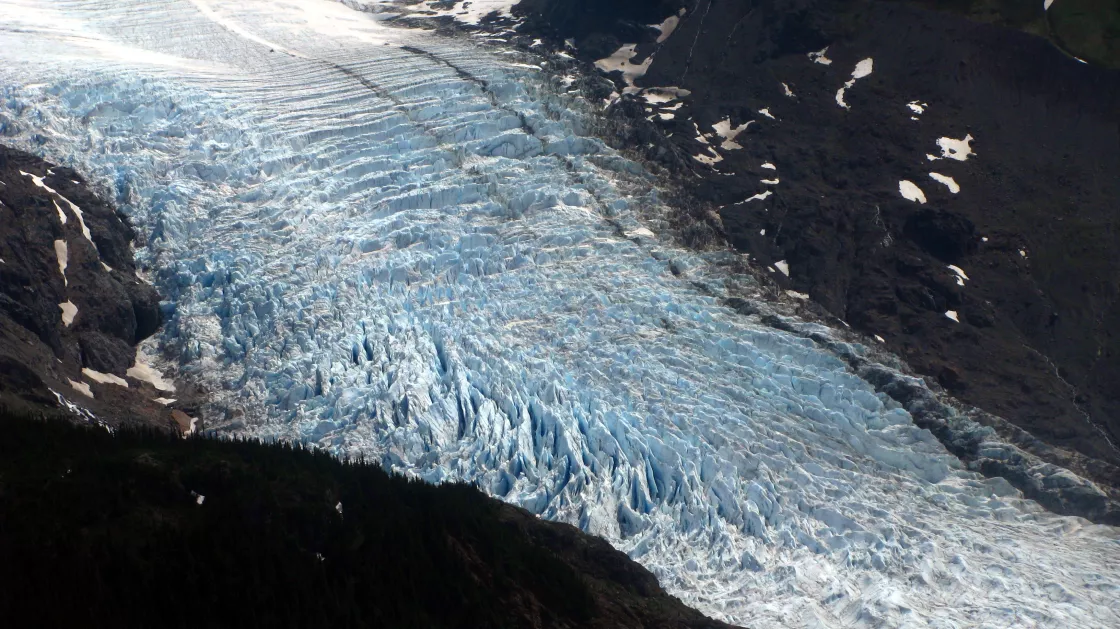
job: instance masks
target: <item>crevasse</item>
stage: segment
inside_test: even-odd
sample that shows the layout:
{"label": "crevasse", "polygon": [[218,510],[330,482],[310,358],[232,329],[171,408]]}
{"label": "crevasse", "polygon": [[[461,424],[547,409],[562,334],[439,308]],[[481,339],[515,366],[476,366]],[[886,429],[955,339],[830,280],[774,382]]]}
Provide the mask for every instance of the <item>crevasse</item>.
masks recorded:
{"label": "crevasse", "polygon": [[328,1],[94,1],[0,0],[0,139],[77,168],[106,189],[142,229],[148,245],[137,253],[170,302],[160,345],[177,356],[179,374],[210,386],[214,401],[208,419],[241,434],[314,442],[344,456],[363,455],[432,481],[462,478],[509,502],[601,535],[654,571],[668,589],[709,614],[754,627],[1120,626],[1116,531],[1044,512],[1001,481],[970,474],[900,408],[809,340],[768,328],[721,305],[728,280],[707,256],[686,252],[660,237],[666,212],[650,175],[587,133],[592,110],[549,90],[547,78],[465,41],[388,28],[372,17]]}

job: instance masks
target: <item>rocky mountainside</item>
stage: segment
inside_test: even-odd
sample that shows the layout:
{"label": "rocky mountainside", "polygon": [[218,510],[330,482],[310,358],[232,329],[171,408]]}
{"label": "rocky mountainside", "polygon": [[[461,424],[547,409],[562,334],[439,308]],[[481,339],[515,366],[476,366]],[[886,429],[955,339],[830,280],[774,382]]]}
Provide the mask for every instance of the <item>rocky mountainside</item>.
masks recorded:
{"label": "rocky mountainside", "polygon": [[991,417],[984,420],[1024,447],[1114,487],[1120,485],[1120,341],[1114,332],[1120,322],[1120,247],[1115,200],[1120,192],[1120,73],[1076,60],[1040,36],[906,3],[802,0],[576,3],[525,0],[513,12],[526,18],[522,30],[568,43],[569,52],[601,68],[615,82],[600,96],[617,99],[607,110],[632,122],[618,141],[666,167],[678,180],[700,246],[710,226],[791,296],[810,297],[840,319],[905,358],[911,366],[963,402],[1007,419],[1036,438]]}
{"label": "rocky mountainside", "polygon": [[169,437],[164,433],[123,429],[114,434],[61,421],[37,421],[0,413],[0,581],[0,612],[13,626],[164,627],[230,626],[253,627],[450,627],[717,629],[731,626],[706,618],[665,593],[653,575],[604,541],[568,525],[547,522],[462,484],[437,486],[388,475],[375,465],[342,462],[325,453],[281,444]]}
{"label": "rocky mountainside", "polygon": [[0,400],[9,407],[47,409],[63,407],[82,417],[109,425],[136,422],[189,430],[189,416],[171,401],[176,397],[173,387],[142,361],[137,361],[137,344],[155,332],[162,321],[157,290],[137,277],[132,251],[134,231],[113,208],[89,190],[81,176],[71,169],[52,165],[26,153],[0,145]]}

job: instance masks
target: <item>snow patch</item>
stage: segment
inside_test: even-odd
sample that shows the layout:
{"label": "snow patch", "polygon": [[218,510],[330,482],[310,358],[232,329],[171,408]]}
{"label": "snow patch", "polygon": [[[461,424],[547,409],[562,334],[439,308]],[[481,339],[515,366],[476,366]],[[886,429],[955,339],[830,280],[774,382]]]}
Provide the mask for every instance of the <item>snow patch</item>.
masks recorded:
{"label": "snow patch", "polygon": [[719,147],[725,150],[733,150],[740,149],[743,147],[734,141],[737,137],[755,121],[748,121],[736,127],[732,127],[729,116],[711,126],[723,140]]}
{"label": "snow patch", "polygon": [[819,51],[808,53],[808,57],[814,62],[824,65],[830,65],[833,61],[826,56],[829,47],[826,47]]}
{"label": "snow patch", "polygon": [[90,398],[94,398],[93,393],[89,385],[83,382],[77,382],[68,378],[68,382],[73,389],[86,396]]}
{"label": "snow patch", "polygon": [[658,29],[660,33],[656,40],[656,43],[662,43],[669,37],[670,37],[678,25],[680,19],[677,15],[672,15],[667,18],[659,25],[654,25],[653,27]]}
{"label": "snow patch", "polygon": [[112,384],[123,387],[128,388],[128,384],[126,380],[115,375],[101,372],[88,368],[83,368],[82,373],[88,378],[96,382],[103,384]]}
{"label": "snow patch", "polygon": [[704,153],[693,156],[693,159],[698,160],[697,161],[710,166],[722,161],[723,159],[714,149],[708,148],[709,153]]}
{"label": "snow patch", "polygon": [[609,57],[596,61],[594,65],[606,73],[617,71],[622,73],[625,84],[630,88],[634,88],[634,81],[644,75],[648,70],[653,60],[653,55],[649,55],[642,63],[638,64],[631,63],[631,59],[635,56],[636,44],[627,44],[622,46]]}
{"label": "snow patch", "polygon": [[885,339],[879,335],[874,335],[874,339],[881,343],[885,343]]}
{"label": "snow patch", "polygon": [[959,286],[965,286],[965,281],[970,279],[966,273],[959,267],[955,265],[948,265],[948,267],[956,276],[956,280]]}
{"label": "snow patch", "polygon": [[796,299],[801,300],[809,300],[810,298],[809,294],[802,293],[792,290],[786,290],[785,294]]}
{"label": "snow patch", "polygon": [[867,58],[858,62],[852,73],[851,78],[836,92],[835,99],[838,105],[846,109],[850,109],[849,105],[845,102],[844,98],[846,90],[854,86],[856,81],[871,74],[873,70],[873,58]]}
{"label": "snow patch", "polygon": [[905,199],[922,204],[926,203],[926,198],[923,191],[915,184],[908,180],[901,180],[899,183],[899,192]]}
{"label": "snow patch", "polygon": [[78,312],[77,306],[68,300],[59,304],[58,305],[61,311],[61,319],[65,327],[69,327],[73,322]]}
{"label": "snow patch", "polygon": [[768,108],[762,108],[764,109],[760,109],[758,113],[772,119],[777,119],[771,113]]}
{"label": "snow patch", "polygon": [[975,140],[969,133],[964,139],[958,140],[946,137],[939,138],[936,142],[941,149],[942,153],[942,157],[952,159],[959,161],[966,161],[970,155],[976,155],[970,148],[970,142]]}
{"label": "snow patch", "polygon": [[928,104],[919,102],[915,100],[908,103],[907,107],[915,113],[919,115],[923,113],[928,106]]}
{"label": "snow patch", "polygon": [[166,406],[172,404],[178,400],[172,398],[158,397],[153,399],[153,401],[162,405]]}
{"label": "snow patch", "polygon": [[929,176],[936,181],[945,185],[951,193],[956,194],[960,192],[960,187],[952,177],[930,171]]}
{"label": "snow patch", "polygon": [[64,280],[64,285],[68,285],[68,280],[66,275],[66,271],[68,264],[68,250],[67,243],[63,240],[55,240],[53,244],[59,270]]}
{"label": "snow patch", "polygon": [[764,169],[775,170],[776,170],[776,166],[774,164],[767,162],[768,163],[763,163],[760,167]]}
{"label": "snow patch", "polygon": [[943,314],[948,318],[954,321],[959,323],[958,312],[953,310],[948,310]]}
{"label": "snow patch", "polygon": [[780,272],[789,277],[790,273],[788,264],[784,259],[779,261],[775,262],[773,266]]}
{"label": "snow patch", "polygon": [[141,349],[138,346],[134,365],[126,371],[126,375],[137,380],[150,383],[153,387],[160,391],[167,392],[174,392],[175,388],[174,384],[164,379],[163,375],[156,369],[146,363]]}
{"label": "snow patch", "polygon": [[[78,219],[83,236],[96,248],[96,244],[93,242],[91,233],[84,221],[84,217],[80,208],[75,204],[52,188],[46,185],[44,182],[45,177],[40,177],[33,174],[20,170],[21,174],[31,178],[35,186],[45,190],[57,197],[67,204],[74,213]],[[56,202],[55,205],[59,212],[61,222],[66,225],[66,218]]]}
{"label": "snow patch", "polygon": [[773,179],[763,179],[759,181],[763,184],[770,185],[779,185],[779,181],[778,177]]}
{"label": "snow patch", "polygon": [[782,82],[781,84],[783,89],[783,94],[788,97],[792,98],[796,97],[794,93],[791,89],[786,83]]}
{"label": "snow patch", "polygon": [[772,195],[772,191],[768,190],[763,192],[752,196],[736,204],[740,204],[758,200],[764,200]]}

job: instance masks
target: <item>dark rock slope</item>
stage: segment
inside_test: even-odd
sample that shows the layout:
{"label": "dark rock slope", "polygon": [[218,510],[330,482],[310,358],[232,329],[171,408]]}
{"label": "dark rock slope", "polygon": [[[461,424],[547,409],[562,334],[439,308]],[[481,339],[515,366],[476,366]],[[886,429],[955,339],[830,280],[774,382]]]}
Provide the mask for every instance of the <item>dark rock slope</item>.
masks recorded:
{"label": "dark rock slope", "polygon": [[[647,147],[644,156],[667,167],[685,193],[694,221],[718,215],[708,226],[743,252],[781,288],[807,294],[833,314],[901,356],[958,399],[1011,421],[1014,427],[991,420],[1011,440],[1116,488],[1120,481],[1120,300],[1120,72],[1078,62],[1041,37],[907,4],[875,1],[743,0],[572,2],[525,0],[515,11],[526,18],[523,29],[560,41],[573,37],[577,57],[591,63],[625,43],[638,43],[633,64],[654,57],[635,87],[681,87],[691,93],[679,100],[651,105],[638,96],[623,96],[610,110],[633,121],[620,144]],[[945,157],[939,138],[961,140],[971,137],[967,161]],[[658,30],[644,27],[684,10],[673,35],[657,43]],[[925,203],[903,198],[901,181],[911,181],[924,193]],[[838,94],[864,59],[871,59],[869,73]],[[723,120],[732,130],[746,126],[729,145],[714,127]],[[959,191],[932,178],[930,172],[952,178]],[[601,16],[594,24],[583,18],[582,8]],[[615,87],[623,91],[623,76],[614,73]],[[818,63],[808,55],[828,48]]]}
{"label": "dark rock slope", "polygon": [[169,438],[166,434],[120,430],[115,435],[65,422],[25,420],[0,411],[0,580],[0,615],[12,627],[238,627],[503,628],[718,629],[730,626],[706,618],[663,591],[653,575],[603,540],[563,524],[547,522],[462,484],[432,485],[389,475],[374,465],[342,462],[323,452],[245,441]]}
{"label": "dark rock slope", "polygon": [[115,210],[90,191],[80,176],[70,169],[52,165],[26,153],[0,146],[0,387],[0,402],[11,407],[46,409],[63,408],[82,417],[110,425],[136,421],[172,427],[171,408],[153,400],[176,397],[126,373],[135,363],[137,343],[154,333],[161,323],[158,292],[137,277],[131,249],[134,232]]}

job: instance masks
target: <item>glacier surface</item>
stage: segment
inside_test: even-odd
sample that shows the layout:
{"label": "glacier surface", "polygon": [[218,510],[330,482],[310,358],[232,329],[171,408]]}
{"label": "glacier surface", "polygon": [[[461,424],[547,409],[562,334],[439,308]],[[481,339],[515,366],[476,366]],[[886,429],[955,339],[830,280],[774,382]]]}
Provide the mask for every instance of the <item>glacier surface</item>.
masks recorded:
{"label": "glacier surface", "polygon": [[723,306],[729,280],[711,257],[679,249],[665,236],[667,211],[648,172],[595,139],[592,107],[551,91],[548,78],[472,42],[387,27],[372,16],[326,0],[87,0],[0,0],[0,140],[76,168],[105,190],[147,237],[137,255],[169,302],[160,344],[181,377],[207,385],[215,399],[208,419],[241,434],[317,443],[343,456],[365,456],[427,480],[464,479],[509,502],[601,535],[655,572],[668,590],[713,616],[754,627],[1120,627],[1120,543],[1115,529],[1045,512],[1001,480],[971,474],[901,408],[811,339],[777,330]]}

